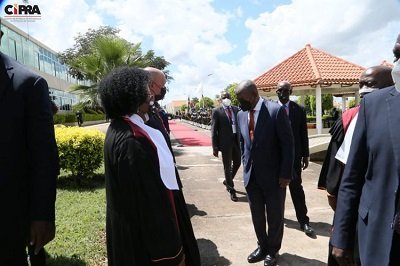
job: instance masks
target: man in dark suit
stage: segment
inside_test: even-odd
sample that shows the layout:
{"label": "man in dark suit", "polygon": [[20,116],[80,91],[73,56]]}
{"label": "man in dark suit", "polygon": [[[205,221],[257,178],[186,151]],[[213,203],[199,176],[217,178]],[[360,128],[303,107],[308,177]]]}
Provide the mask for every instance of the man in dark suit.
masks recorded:
{"label": "man in dark suit", "polygon": [[0,265],[27,265],[26,247],[28,243],[34,246],[34,253],[39,253],[43,246],[53,239],[55,235],[55,215],[56,179],[59,172],[58,155],[55,139],[52,112],[47,83],[44,79],[32,72],[16,61],[0,52],[0,111],[3,115],[2,120],[3,127],[0,131],[0,209],[2,213],[2,219],[0,219],[0,233],[1,237],[0,252]]}
{"label": "man in dark suit", "polygon": [[237,198],[233,180],[240,166],[240,156],[239,137],[237,123],[237,118],[238,108],[235,106],[231,106],[230,94],[226,92],[221,95],[222,102],[221,106],[214,108],[212,112],[211,131],[213,155],[218,158],[218,152],[221,151],[225,177],[224,184],[230,195],[232,201],[237,201]]}
{"label": "man in dark suit", "polygon": [[367,95],[362,100],[351,144],[350,152],[340,185],[334,222],[334,228],[331,240],[333,248],[332,253],[341,265],[349,265],[352,261],[352,249],[354,242],[354,236],[357,231],[360,258],[362,266],[377,265],[400,265],[400,224],[397,218],[400,214],[399,205],[400,151],[400,67],[399,63],[400,51],[400,34],[394,49],[396,59],[392,74],[395,85]]}
{"label": "man in dark suit", "polygon": [[[259,95],[256,85],[252,81],[248,80],[240,83],[235,90],[241,110],[238,114],[238,123],[240,131],[240,141],[242,156],[244,185],[246,188],[253,222],[258,242],[258,248],[247,257],[249,263],[254,263],[264,259],[264,266],[276,265],[277,261],[276,256],[281,247],[283,232],[283,222],[286,187],[292,179],[294,148],[293,137],[288,117],[285,113],[285,109],[275,102],[263,100]],[[268,222],[268,232],[266,232],[266,222]]]}
{"label": "man in dark suit", "polygon": [[313,236],[314,232],[309,223],[309,218],[307,215],[307,208],[305,200],[305,194],[302,185],[301,171],[307,168],[309,164],[309,143],[306,117],[306,113],[303,107],[294,102],[290,101],[290,96],[292,93],[292,89],[291,84],[287,81],[282,81],[278,83],[276,92],[279,99],[278,104],[284,107],[287,114],[288,114],[291,125],[294,141],[295,150],[294,157],[294,175],[289,187],[292,199],[296,212],[296,216],[302,230],[309,236]]}

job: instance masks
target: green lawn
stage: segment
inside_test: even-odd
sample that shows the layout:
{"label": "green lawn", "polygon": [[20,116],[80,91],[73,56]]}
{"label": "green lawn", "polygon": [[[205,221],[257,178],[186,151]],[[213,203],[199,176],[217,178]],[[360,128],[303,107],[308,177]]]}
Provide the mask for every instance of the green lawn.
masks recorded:
{"label": "green lawn", "polygon": [[[104,178],[104,174],[98,174],[90,180],[84,180],[78,187],[73,179],[65,173],[62,173],[58,183],[56,207],[56,238],[46,246],[46,250],[49,256],[47,260],[48,265],[61,266],[102,265],[106,265],[105,228],[105,208],[106,202],[105,197]],[[104,172],[104,169],[99,169],[99,173]]]}

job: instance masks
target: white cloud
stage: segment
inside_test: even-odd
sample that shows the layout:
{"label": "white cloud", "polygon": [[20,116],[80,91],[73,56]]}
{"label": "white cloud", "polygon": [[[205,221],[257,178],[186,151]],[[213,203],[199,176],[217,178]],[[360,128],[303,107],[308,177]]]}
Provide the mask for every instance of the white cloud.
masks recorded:
{"label": "white cloud", "polygon": [[[134,43],[142,42],[144,51],[151,49],[155,50],[156,54],[164,56],[171,64],[170,70],[174,80],[170,85],[170,91],[167,95],[167,100],[200,96],[195,90],[202,82],[204,95],[213,97],[231,83],[254,78],[299,50],[309,43],[314,47],[361,65],[368,66],[392,59],[391,49],[400,27],[400,2],[396,0],[334,0],[293,0],[290,4],[278,6],[270,12],[265,12],[267,3],[257,5],[258,14],[244,12],[244,8],[236,7],[228,11],[218,11],[213,7],[214,1],[210,0],[194,1],[168,0],[161,1],[151,0],[95,0],[60,1],[40,0],[42,20],[29,25],[30,34],[58,52],[74,45],[73,37],[79,32],[84,33],[89,28],[96,28],[101,25],[110,23],[121,30],[120,36]],[[235,48],[243,46],[227,41],[227,30],[241,24],[245,23],[250,35],[241,41],[247,45],[247,50],[243,58],[229,59],[236,64],[221,61],[223,55],[235,52]],[[22,30],[26,31],[25,24],[17,24]],[[247,19],[244,14],[253,16]]]}
{"label": "white cloud", "polygon": [[[41,13],[41,20],[29,24],[29,32],[32,36],[59,53],[75,44],[73,39],[79,32],[84,33],[90,28],[96,28],[102,25],[102,18],[97,14],[96,10],[90,7],[84,0],[68,1],[63,1],[41,0],[39,5]],[[14,24],[18,27],[27,32],[28,30],[26,23],[16,22]]]}
{"label": "white cloud", "polygon": [[373,65],[379,63],[384,59],[391,59],[391,50],[400,26],[400,1],[392,0],[377,1],[371,0],[355,0],[351,1],[343,0],[332,1],[328,0],[294,0],[291,4],[278,7],[274,11],[261,14],[255,19],[248,19],[245,24],[252,32],[248,42],[249,54],[243,58],[242,64],[256,70],[254,78],[277,63],[285,59],[304,47],[308,42],[314,47],[335,55],[365,66]]}

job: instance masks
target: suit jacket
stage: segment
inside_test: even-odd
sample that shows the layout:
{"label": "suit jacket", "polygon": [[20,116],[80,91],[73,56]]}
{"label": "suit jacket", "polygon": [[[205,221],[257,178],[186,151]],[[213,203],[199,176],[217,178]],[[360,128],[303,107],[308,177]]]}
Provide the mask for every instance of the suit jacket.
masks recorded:
{"label": "suit jacket", "polygon": [[250,142],[248,120],[249,113],[241,111],[238,114],[238,122],[240,130],[240,142],[242,154],[242,160],[244,172],[244,185],[247,186],[252,172],[259,177],[263,185],[277,185],[280,178],[292,178],[294,150],[293,136],[289,120],[284,108],[280,106],[275,102],[264,100],[257,121],[254,134],[254,140]]}
{"label": "suit jacket", "polygon": [[0,209],[9,219],[1,219],[3,224],[7,220],[17,230],[23,231],[22,227],[26,226],[31,220],[55,220],[55,215],[56,179],[59,172],[58,154],[55,139],[52,110],[49,98],[48,86],[45,80],[16,61],[1,53],[0,54],[0,113],[2,113],[2,130],[0,130]]}
{"label": "suit jacket", "polygon": [[[232,126],[228,116],[225,111],[223,106],[219,106],[221,107],[214,108],[212,112],[211,134],[212,138],[212,143],[213,149],[219,151],[224,152],[230,149],[233,144],[232,140],[233,136]],[[236,137],[235,141],[239,144],[239,131],[237,119],[238,108],[235,106],[231,106],[236,123],[235,122],[236,132]]]}
{"label": "suit jacket", "polygon": [[292,132],[293,132],[295,152],[294,153],[294,167],[296,168],[301,167],[301,161],[302,157],[309,157],[309,143],[307,127],[306,113],[304,107],[300,106],[295,102],[290,101],[289,106],[289,119],[291,123]]}
{"label": "suit jacket", "polygon": [[343,174],[338,196],[337,206],[334,223],[334,229],[331,241],[332,245],[341,248],[352,248],[357,220],[359,251],[362,265],[388,265],[389,261],[393,232],[391,226],[395,212],[396,196],[398,192],[400,172],[400,93],[393,87],[382,89],[364,97],[360,109],[352,141],[349,157]]}

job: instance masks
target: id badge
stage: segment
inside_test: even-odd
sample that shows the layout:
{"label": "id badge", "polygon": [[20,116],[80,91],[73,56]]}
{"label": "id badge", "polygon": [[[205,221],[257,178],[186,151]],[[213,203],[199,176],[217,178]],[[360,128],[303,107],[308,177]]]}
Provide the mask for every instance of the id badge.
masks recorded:
{"label": "id badge", "polygon": [[232,130],[233,134],[236,134],[236,126],[234,125],[232,125]]}

